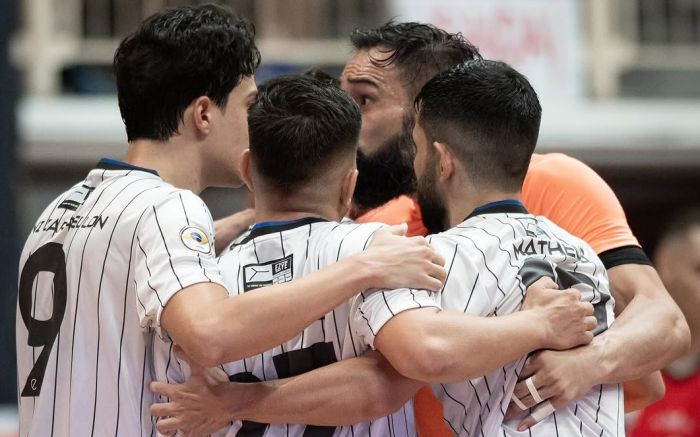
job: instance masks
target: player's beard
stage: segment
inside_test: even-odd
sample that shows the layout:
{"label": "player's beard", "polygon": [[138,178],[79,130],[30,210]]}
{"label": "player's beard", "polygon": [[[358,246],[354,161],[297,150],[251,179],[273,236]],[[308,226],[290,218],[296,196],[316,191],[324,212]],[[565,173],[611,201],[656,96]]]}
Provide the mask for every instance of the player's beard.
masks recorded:
{"label": "player's beard", "polygon": [[353,200],[356,210],[363,212],[380,206],[401,195],[414,195],[416,187],[416,179],[413,167],[413,161],[415,154],[415,145],[411,136],[413,120],[407,115],[404,119],[402,132],[393,136],[378,148],[375,153],[367,154],[359,150],[357,155],[358,181],[353,196]]}
{"label": "player's beard", "polygon": [[444,202],[437,191],[437,165],[434,161],[436,156],[429,157],[422,175],[417,182],[417,199],[421,213],[423,223],[429,234],[439,233],[448,229],[449,225],[447,209]]}

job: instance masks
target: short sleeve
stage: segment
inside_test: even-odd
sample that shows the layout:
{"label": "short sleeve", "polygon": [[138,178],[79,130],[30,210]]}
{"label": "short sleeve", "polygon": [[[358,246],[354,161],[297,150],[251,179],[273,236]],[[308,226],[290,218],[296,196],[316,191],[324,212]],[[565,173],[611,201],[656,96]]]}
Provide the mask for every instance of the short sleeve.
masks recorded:
{"label": "short sleeve", "polygon": [[172,193],[158,203],[150,206],[144,211],[139,223],[132,253],[139,315],[141,326],[155,328],[160,336],[164,338],[164,334],[160,329],[160,319],[162,311],[173,296],[180,290],[197,283],[210,282],[224,285],[215,259],[213,237],[213,224],[207,208],[199,197],[185,190]]}
{"label": "short sleeve", "polygon": [[597,173],[580,161],[562,154],[547,154],[545,155],[534,155],[523,185],[522,194],[523,203],[531,214],[546,217],[570,233],[586,241],[598,254],[613,249],[626,246],[640,246],[627,223],[624,211],[613,191]]}
{"label": "short sleeve", "polygon": [[353,303],[350,316],[351,328],[364,344],[374,349],[374,338],[384,325],[393,317],[405,311],[423,308],[440,308],[437,298],[429,292],[424,290],[403,288],[394,290],[381,290],[374,292],[366,292],[358,295]]}

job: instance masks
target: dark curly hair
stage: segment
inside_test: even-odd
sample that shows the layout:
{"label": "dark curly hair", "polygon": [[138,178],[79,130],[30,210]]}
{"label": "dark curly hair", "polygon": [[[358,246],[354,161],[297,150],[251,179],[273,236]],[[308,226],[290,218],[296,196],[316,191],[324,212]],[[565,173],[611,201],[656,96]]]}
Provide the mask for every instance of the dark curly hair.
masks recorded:
{"label": "dark curly hair", "polygon": [[376,57],[371,61],[377,66],[384,67],[394,64],[399,67],[403,79],[410,93],[408,98],[413,99],[427,81],[440,72],[451,68],[465,61],[481,58],[478,48],[465,39],[461,33],[449,33],[432,25],[414,22],[396,22],[392,20],[378,28],[370,29],[356,29],[351,35],[351,41],[355,49],[360,50],[374,48],[379,48],[381,53],[386,56]]}
{"label": "dark curly hair", "polygon": [[176,133],[185,108],[197,97],[208,96],[220,107],[224,108],[230,93],[243,77],[252,75],[260,62],[260,55],[254,41],[254,29],[252,24],[225,8],[213,4],[170,9],[156,14],[144,21],[137,30],[122,41],[114,56],[113,68],[116,78],[120,111],[126,127],[128,140],[145,139],[164,141]]}

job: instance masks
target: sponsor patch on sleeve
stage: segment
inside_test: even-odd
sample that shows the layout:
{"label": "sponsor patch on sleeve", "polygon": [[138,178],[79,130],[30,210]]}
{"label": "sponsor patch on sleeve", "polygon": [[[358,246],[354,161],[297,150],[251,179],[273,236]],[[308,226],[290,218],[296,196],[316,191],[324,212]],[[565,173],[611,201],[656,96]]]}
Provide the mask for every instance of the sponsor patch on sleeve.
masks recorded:
{"label": "sponsor patch on sleeve", "polygon": [[181,233],[181,239],[184,245],[188,248],[195,251],[207,254],[211,252],[211,243],[205,231],[197,227],[185,227]]}

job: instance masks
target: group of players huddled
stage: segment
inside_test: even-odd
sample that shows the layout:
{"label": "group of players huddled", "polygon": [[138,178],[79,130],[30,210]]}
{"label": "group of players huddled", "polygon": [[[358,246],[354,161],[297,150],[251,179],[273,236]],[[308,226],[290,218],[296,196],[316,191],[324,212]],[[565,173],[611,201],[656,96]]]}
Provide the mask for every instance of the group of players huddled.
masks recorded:
{"label": "group of players huddled", "polygon": [[[534,155],[542,111],[536,92],[523,75],[502,61],[484,59],[461,34],[451,34],[429,24],[391,21],[378,28],[357,30],[350,36],[354,49],[339,80],[317,71],[275,78],[257,86],[253,76],[261,60],[250,23],[221,6],[207,5],[169,9],[151,16],[119,45],[114,60],[119,105],[130,145],[123,160],[102,159],[85,178],[53,201],[39,217],[21,255],[17,324],[20,437],[197,435],[256,436],[624,436],[624,412],[644,407],[664,393],[658,370],[688,349],[688,327],[629,228],[618,200],[603,180],[581,162],[561,154]],[[252,190],[256,205],[251,227],[243,213],[215,222],[198,194],[208,186],[242,187]]]}

